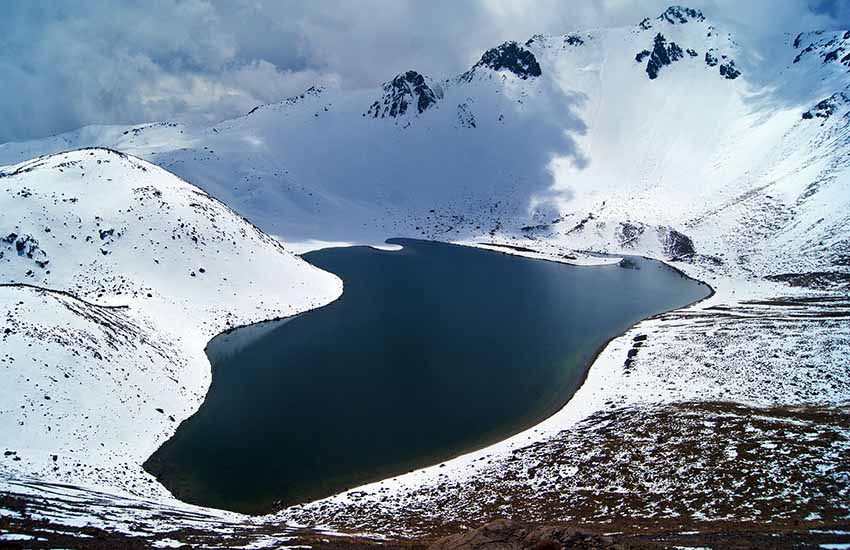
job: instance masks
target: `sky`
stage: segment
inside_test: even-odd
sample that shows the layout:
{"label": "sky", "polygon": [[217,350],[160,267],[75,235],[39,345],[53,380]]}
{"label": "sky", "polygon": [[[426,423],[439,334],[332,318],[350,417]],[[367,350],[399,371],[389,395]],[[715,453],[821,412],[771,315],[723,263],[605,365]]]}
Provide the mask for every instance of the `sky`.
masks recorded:
{"label": "sky", "polygon": [[[132,124],[169,119],[195,124],[210,123],[242,114],[259,104],[273,102],[295,95],[312,85],[346,88],[373,87],[410,68],[437,78],[459,74],[475,62],[484,51],[509,39],[524,40],[536,33],[561,34],[582,29],[635,24],[645,16],[655,16],[675,0],[105,0],[3,1],[3,29],[0,45],[0,143],[37,138],[92,124]],[[757,35],[825,28],[850,28],[850,0],[679,0],[689,6],[702,9],[709,17],[733,26],[748,26]]]}

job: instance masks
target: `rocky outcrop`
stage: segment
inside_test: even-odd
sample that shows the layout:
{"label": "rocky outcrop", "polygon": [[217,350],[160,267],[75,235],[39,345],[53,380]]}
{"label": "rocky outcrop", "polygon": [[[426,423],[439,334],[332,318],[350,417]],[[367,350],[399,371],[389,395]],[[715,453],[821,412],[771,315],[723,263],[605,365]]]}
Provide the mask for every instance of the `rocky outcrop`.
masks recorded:
{"label": "rocky outcrop", "polygon": [[[823,64],[838,63],[850,67],[850,31],[827,32],[822,30],[806,33],[801,33],[796,36],[792,44],[794,49],[800,49],[799,53],[794,58],[793,63],[798,63],[805,58],[815,55]],[[802,44],[808,44],[801,49]]]}
{"label": "rocky outcrop", "polygon": [[432,88],[426,81],[425,77],[419,73],[411,70],[397,76],[392,80],[384,84],[382,98],[371,105],[365,115],[375,118],[396,118],[407,114],[410,107],[414,107],[417,113],[421,114],[433,106],[443,97],[439,88]]}
{"label": "rocky outcrop", "polygon": [[719,65],[719,74],[724,78],[731,80],[738,78],[741,74],[741,71],[737,68],[733,59],[728,58],[728,56],[717,52],[715,48],[710,48],[705,54],[704,58],[705,64],[709,67],[714,67]]}
{"label": "rocky outcrop", "polygon": [[624,249],[632,249],[640,246],[644,247],[653,245],[645,241],[647,237],[651,239],[653,229],[664,256],[672,260],[690,260],[695,256],[696,252],[692,239],[688,236],[668,226],[661,225],[657,226],[650,225],[640,222],[620,222],[614,230],[614,236],[618,246]]}
{"label": "rocky outcrop", "polygon": [[[686,7],[679,5],[675,5],[669,7],[655,19],[660,22],[674,25],[679,24],[685,24],[689,22],[705,22],[705,17],[701,10]],[[653,26],[653,21],[647,17],[642,20],[637,26],[643,30],[650,30]]]}
{"label": "rocky outcrop", "polygon": [[564,44],[572,46],[579,46],[585,43],[584,39],[579,36],[575,34],[567,35],[564,40]]}
{"label": "rocky outcrop", "polygon": [[675,5],[667,8],[657,19],[672,24],[684,24],[693,21],[702,22],[706,20],[701,10],[680,6],[682,5]]}
{"label": "rocky outcrop", "polygon": [[726,79],[733,80],[740,76],[741,72],[736,68],[734,60],[729,60],[729,61],[720,65],[719,70],[720,75]]}
{"label": "rocky outcrop", "polygon": [[[31,260],[35,266],[41,269],[45,269],[49,263],[49,259],[45,251],[41,249],[38,240],[32,236],[27,234],[19,234],[15,232],[11,232],[0,238],[0,261],[11,261],[12,258],[16,257],[27,260]],[[25,275],[30,278],[35,274],[33,270],[28,270]],[[49,227],[45,231],[50,232]]]}
{"label": "rocky outcrop", "polygon": [[675,42],[668,43],[662,33],[657,33],[654,39],[652,51],[645,50],[636,55],[636,61],[641,62],[647,57],[649,58],[646,67],[646,71],[650,79],[653,80],[657,78],[661,68],[681,59],[684,54],[682,48],[678,46]]}
{"label": "rocky outcrop", "polygon": [[[642,64],[647,58],[646,72],[651,80],[656,79],[662,67],[669,65],[684,58],[685,53],[691,58],[699,58],[699,52],[693,48],[684,49],[674,42],[668,42],[664,35],[660,32],[655,35],[651,49],[645,49],[635,54],[635,61]],[[733,81],[741,75],[741,71],[735,66],[735,62],[726,55],[720,54],[714,48],[710,48],[704,55],[705,64],[709,67],[715,67],[719,66],[718,71],[721,77]],[[681,6],[671,6],[656,19],[673,25],[691,22],[705,22],[705,17],[701,11]],[[639,25],[639,29],[646,30],[653,28],[652,21],[646,18]],[[707,36],[712,36],[714,28],[709,25]]]}
{"label": "rocky outcrop", "polygon": [[627,248],[633,248],[640,237],[644,232],[645,228],[644,224],[635,224],[628,222],[621,222],[615,230],[615,237],[620,247]]}
{"label": "rocky outcrop", "polygon": [[542,72],[539,64],[533,53],[517,43],[511,41],[491,49],[484,53],[480,61],[473,66],[473,70],[480,68],[487,68],[496,71],[509,71],[523,80],[540,76]]}
{"label": "rocky outcrop", "polygon": [[812,119],[816,117],[824,119],[830,118],[837,110],[843,106],[850,104],[850,95],[846,92],[838,92],[819,102],[809,110],[802,114],[802,118],[806,120]]}
{"label": "rocky outcrop", "polygon": [[458,105],[457,114],[458,119],[458,123],[460,127],[471,128],[476,128],[476,121],[474,115],[471,110],[468,103],[465,102]]}
{"label": "rocky outcrop", "polygon": [[661,244],[665,256],[673,260],[686,260],[692,258],[696,252],[692,239],[686,235],[670,227],[661,226],[657,228],[658,238]]}

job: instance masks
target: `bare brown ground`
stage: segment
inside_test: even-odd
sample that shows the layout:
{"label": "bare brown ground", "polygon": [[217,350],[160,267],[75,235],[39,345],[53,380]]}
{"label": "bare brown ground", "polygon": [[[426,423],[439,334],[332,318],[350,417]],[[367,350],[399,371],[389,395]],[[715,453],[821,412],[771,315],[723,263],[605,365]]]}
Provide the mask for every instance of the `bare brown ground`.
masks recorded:
{"label": "bare brown ground", "polygon": [[[431,545],[436,549],[591,548],[707,547],[712,548],[816,548],[821,544],[850,543],[850,412],[845,408],[786,408],[756,409],[729,403],[690,403],[647,408],[618,409],[596,414],[556,437],[516,451],[509,461],[486,473],[489,482],[448,483],[424,495],[421,507],[383,509],[376,502],[355,503],[343,510],[305,513],[300,521],[331,526],[342,531],[395,534],[416,533],[415,539],[393,538],[381,541],[362,538],[330,536],[309,530],[291,533],[287,545],[302,544],[330,550],[348,548],[425,548]],[[225,538],[213,532],[181,530],[150,537],[127,537],[94,529],[75,530],[25,518],[0,518],[0,530],[31,533],[45,540],[20,543],[20,548],[144,548],[157,539],[174,538],[191,544],[225,548],[243,545],[267,534],[280,534],[280,528],[269,523]],[[25,510],[29,503],[7,496],[1,508]],[[488,523],[487,529],[469,530]]]}

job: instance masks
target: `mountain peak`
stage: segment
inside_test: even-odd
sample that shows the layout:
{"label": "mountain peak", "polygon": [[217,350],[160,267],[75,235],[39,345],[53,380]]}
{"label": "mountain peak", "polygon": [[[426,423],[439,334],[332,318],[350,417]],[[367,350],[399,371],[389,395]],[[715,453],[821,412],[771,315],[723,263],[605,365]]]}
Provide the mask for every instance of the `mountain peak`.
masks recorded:
{"label": "mountain peak", "polygon": [[533,53],[514,41],[508,41],[499,46],[486,51],[482,56],[481,60],[473,66],[473,70],[479,67],[485,67],[497,71],[507,70],[524,80],[533,77],[537,77],[542,74],[541,69]]}
{"label": "mountain peak", "polygon": [[395,118],[406,114],[409,106],[414,105],[420,114],[437,103],[442,96],[440,89],[431,88],[423,75],[412,69],[398,75],[383,85],[383,95],[381,99],[376,101],[371,105],[366,114],[376,118],[390,117]]}
{"label": "mountain peak", "polygon": [[669,7],[661,14],[656,18],[660,21],[665,21],[671,24],[684,24],[690,21],[695,21],[700,22],[705,21],[705,17],[701,10],[686,7],[679,5],[674,5]]}

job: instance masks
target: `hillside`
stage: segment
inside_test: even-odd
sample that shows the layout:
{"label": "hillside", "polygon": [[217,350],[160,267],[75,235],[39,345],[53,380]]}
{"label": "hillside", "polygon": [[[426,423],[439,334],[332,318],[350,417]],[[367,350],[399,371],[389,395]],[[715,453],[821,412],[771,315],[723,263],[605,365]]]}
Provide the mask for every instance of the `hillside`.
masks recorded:
{"label": "hillside", "polygon": [[341,291],[341,280],[305,263],[206,193],[152,164],[111,150],[92,148],[40,158],[0,170],[0,207],[4,212],[0,243],[0,309],[3,318],[0,360],[4,383],[0,387],[0,431],[3,435],[0,473],[5,483],[31,479],[170,501],[170,496],[140,465],[201,404],[210,382],[210,366],[203,350],[209,338],[229,327],[294,314],[334,300]]}

